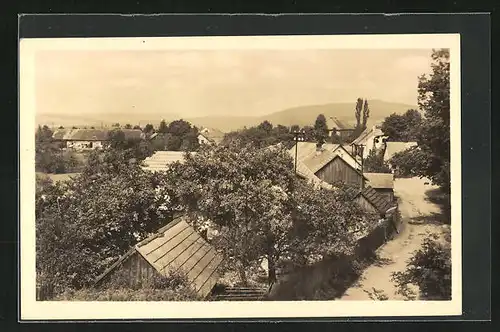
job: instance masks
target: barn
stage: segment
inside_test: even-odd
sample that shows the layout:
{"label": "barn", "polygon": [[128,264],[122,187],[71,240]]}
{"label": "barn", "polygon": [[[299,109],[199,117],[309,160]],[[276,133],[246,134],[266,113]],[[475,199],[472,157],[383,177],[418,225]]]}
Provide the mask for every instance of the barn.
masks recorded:
{"label": "barn", "polygon": [[205,298],[209,295],[219,278],[218,269],[223,259],[221,255],[217,253],[213,247],[200,236],[193,227],[189,225],[184,215],[175,219],[167,225],[160,229],[153,235],[138,243],[100,276],[96,279],[95,286],[105,284],[118,270],[126,276],[130,286],[138,285],[155,275],[167,275],[173,272],[180,272],[184,274],[195,291],[201,298]]}
{"label": "barn", "polygon": [[[353,156],[349,154],[342,145],[332,144],[325,144],[318,148],[315,142],[298,142],[300,143],[289,150],[289,154],[295,159],[295,155],[297,155],[297,165],[302,165],[315,175],[320,180],[329,184],[344,183],[359,188],[363,188],[363,183],[366,179],[360,171],[360,165]],[[299,166],[296,171],[299,172]]]}
{"label": "barn", "polygon": [[391,173],[363,173],[367,180],[367,185],[375,189],[379,195],[383,196],[391,203],[394,199],[394,175]]}

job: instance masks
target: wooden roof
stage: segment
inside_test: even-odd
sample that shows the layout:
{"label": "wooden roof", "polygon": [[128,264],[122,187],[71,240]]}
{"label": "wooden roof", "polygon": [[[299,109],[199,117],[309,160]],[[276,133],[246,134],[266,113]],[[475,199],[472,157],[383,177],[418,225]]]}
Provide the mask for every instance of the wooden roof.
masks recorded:
{"label": "wooden roof", "polygon": [[194,289],[200,297],[206,297],[210,292],[219,278],[217,270],[223,260],[222,256],[216,252],[214,248],[199,235],[194,228],[188,224],[185,217],[179,217],[162,228],[155,234],[140,242],[132,249],[123,256],[104,273],[97,279],[96,284],[108,274],[119,266],[136,251],[139,254],[158,272],[163,275],[167,275],[172,272],[180,272],[184,273]]}
{"label": "wooden roof", "polygon": [[370,186],[366,186],[358,195],[362,195],[369,203],[373,205],[378,212],[383,215],[387,212],[387,210],[394,206],[393,205],[393,204],[383,196],[377,193],[375,189]]}
{"label": "wooden roof", "polygon": [[364,175],[368,181],[370,186],[377,189],[393,189],[394,187],[394,175],[391,173],[364,173]]}

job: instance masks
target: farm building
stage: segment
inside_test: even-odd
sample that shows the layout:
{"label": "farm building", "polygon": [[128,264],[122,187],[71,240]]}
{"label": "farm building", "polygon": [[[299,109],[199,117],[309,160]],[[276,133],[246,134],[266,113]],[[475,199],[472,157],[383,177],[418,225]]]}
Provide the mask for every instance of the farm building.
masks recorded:
{"label": "farm building", "polygon": [[388,210],[395,206],[395,204],[387,199],[383,196],[378,193],[374,188],[368,186],[361,190],[355,195],[354,200],[364,209],[368,212],[377,213],[383,218]]}
{"label": "farm building", "polygon": [[216,129],[210,128],[204,128],[199,131],[198,140],[200,144],[218,144],[222,141],[224,137],[224,133]]}
{"label": "farm building", "polygon": [[394,175],[391,173],[363,173],[367,180],[367,185],[375,189],[379,195],[384,196],[391,203],[394,199]]}
{"label": "farm building", "polygon": [[383,149],[384,145],[384,141],[386,137],[380,128],[375,124],[372,128],[367,128],[351,143],[352,155],[360,155],[357,150],[358,150],[360,146],[363,146],[362,154],[362,158],[366,159],[372,150],[376,150],[377,151]]}
{"label": "farm building", "polygon": [[292,147],[289,152],[295,162],[295,153],[297,153],[297,165],[301,164],[301,168],[306,168],[319,179],[329,184],[334,184],[340,182],[361,188],[365,179],[363,175],[360,171],[360,164],[355,160],[353,156],[348,153],[343,146],[335,144],[325,144],[321,147],[317,147],[316,143],[306,142],[299,142],[297,146]]}
{"label": "farm building", "polygon": [[[180,151],[156,151],[152,156],[148,157],[144,160],[144,165],[143,169],[146,170],[155,172],[156,171],[166,171],[170,165],[176,162],[184,163],[186,152]],[[195,154],[195,152],[188,152],[192,154]]]}
{"label": "farm building", "polygon": [[354,127],[342,121],[335,117],[330,117],[328,120],[328,127],[330,128],[334,128],[339,131],[336,132],[343,141],[347,139],[351,136],[352,132],[353,129],[354,131]]}
{"label": "farm building", "polygon": [[[105,129],[83,129],[59,129],[55,131],[52,137],[57,141],[63,142],[66,148],[70,148],[78,150],[86,150],[98,148],[102,148],[107,140],[108,141],[111,130]],[[142,139],[144,136],[141,130],[127,129],[120,129],[124,134],[126,139]]]}
{"label": "farm building", "polygon": [[201,298],[207,297],[219,279],[218,268],[222,262],[222,256],[189,225],[186,218],[182,215],[162,228],[155,234],[140,242],[97,278],[95,285],[101,285],[110,280],[114,273],[120,272],[125,274],[130,286],[137,285],[155,275],[167,276],[171,273],[178,272],[184,274],[192,287]]}

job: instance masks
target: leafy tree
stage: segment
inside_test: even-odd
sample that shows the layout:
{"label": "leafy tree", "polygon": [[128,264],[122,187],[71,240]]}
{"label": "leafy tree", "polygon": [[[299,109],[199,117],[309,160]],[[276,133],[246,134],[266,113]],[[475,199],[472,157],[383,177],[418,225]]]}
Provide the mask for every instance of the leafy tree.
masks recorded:
{"label": "leafy tree", "polygon": [[76,289],[90,285],[97,276],[133,245],[163,225],[173,215],[163,197],[157,195],[158,181],[155,175],[145,172],[136,164],[129,164],[123,151],[97,151],[92,151],[82,175],[69,182],[54,184],[37,180],[36,203],[37,271],[44,281],[53,285],[59,291],[69,288]]}
{"label": "leafy tree", "polygon": [[127,129],[132,129],[132,125],[130,124],[126,124],[124,128]]}
{"label": "leafy tree", "polygon": [[119,123],[115,123],[111,126],[114,127],[119,128],[120,126],[120,124]]}
{"label": "leafy tree", "polygon": [[388,163],[384,161],[383,155],[383,151],[379,151],[372,149],[367,157],[363,162],[363,171],[371,173],[391,173],[390,167]]}
{"label": "leafy tree", "polygon": [[319,191],[296,177],[293,170],[292,160],[285,148],[259,149],[252,145],[230,144],[226,146],[202,147],[196,155],[186,155],[185,164],[174,164],[164,176],[162,186],[172,205],[186,210],[193,218],[196,228],[207,222],[218,232],[211,241],[230,260],[237,266],[242,283],[247,282],[247,271],[258,263],[262,257],[267,258],[269,269],[268,279],[272,282],[276,279],[276,268],[287,262],[302,264],[314,262],[326,255],[346,253],[354,247],[354,234],[356,227],[367,225],[368,219],[363,211],[350,200],[343,200],[339,192]]}
{"label": "leafy tree", "polygon": [[144,133],[150,133],[154,132],[154,126],[151,124],[147,124],[144,128]]}
{"label": "leafy tree", "polygon": [[325,116],[321,114],[317,116],[314,126],[315,135],[315,139],[318,144],[321,145],[325,143],[329,135],[328,128]]}
{"label": "leafy tree", "polygon": [[449,51],[448,49],[433,50],[432,58],[433,62],[432,67],[432,73],[428,76],[423,74],[419,79],[418,89],[419,95],[419,107],[424,113],[421,126],[418,127],[418,134],[417,138],[418,148],[410,149],[402,153],[405,156],[396,156],[391,162],[398,167],[407,169],[411,173],[421,177],[426,177],[430,179],[432,183],[440,186],[445,192],[449,193],[450,187],[450,110],[449,95],[450,91],[449,80],[450,76]]}
{"label": "leafy tree", "polygon": [[436,241],[436,239],[426,238],[424,241],[421,249],[414,252],[413,256],[409,260],[405,271],[393,273],[392,280],[396,282],[399,294],[411,294],[409,287],[410,284],[418,286],[421,299],[426,300],[451,300],[451,250],[448,242]]}
{"label": "leafy tree", "polygon": [[273,125],[268,121],[266,120],[257,126],[257,129],[264,131],[266,133],[270,133],[273,128]]}
{"label": "leafy tree", "polygon": [[64,129],[64,127],[62,125],[57,128],[59,129]]}
{"label": "leafy tree", "polygon": [[422,117],[419,111],[410,109],[405,114],[401,115],[394,113],[387,117],[382,124],[381,128],[385,135],[389,136],[389,141],[400,141],[407,142],[416,140],[422,123]]}
{"label": "leafy tree", "polygon": [[52,173],[64,173],[76,167],[78,163],[73,153],[71,152],[64,152],[60,143],[53,140],[52,136],[53,134],[48,126],[39,126],[35,135],[35,168],[37,172]]}
{"label": "leafy tree", "polygon": [[131,138],[127,138],[122,130],[118,129],[114,129],[107,134],[109,135],[108,140],[105,144],[105,148],[123,151],[126,157],[129,159],[136,158],[134,159],[142,160],[149,156],[153,153],[153,148],[150,142],[146,140]]}
{"label": "leafy tree", "polygon": [[138,125],[136,125],[132,128],[135,130],[142,130],[142,128]]}

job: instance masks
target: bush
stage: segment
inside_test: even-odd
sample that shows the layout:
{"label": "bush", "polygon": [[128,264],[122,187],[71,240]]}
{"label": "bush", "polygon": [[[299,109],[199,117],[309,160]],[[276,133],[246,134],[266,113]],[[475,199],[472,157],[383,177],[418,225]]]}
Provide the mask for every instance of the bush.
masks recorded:
{"label": "bush", "polygon": [[420,297],[425,300],[451,300],[451,251],[449,245],[443,244],[432,238],[428,238],[424,240],[422,248],[414,253],[407,265],[406,271],[393,273],[392,279],[397,285],[399,294],[409,294],[409,284],[418,285],[420,292]]}

